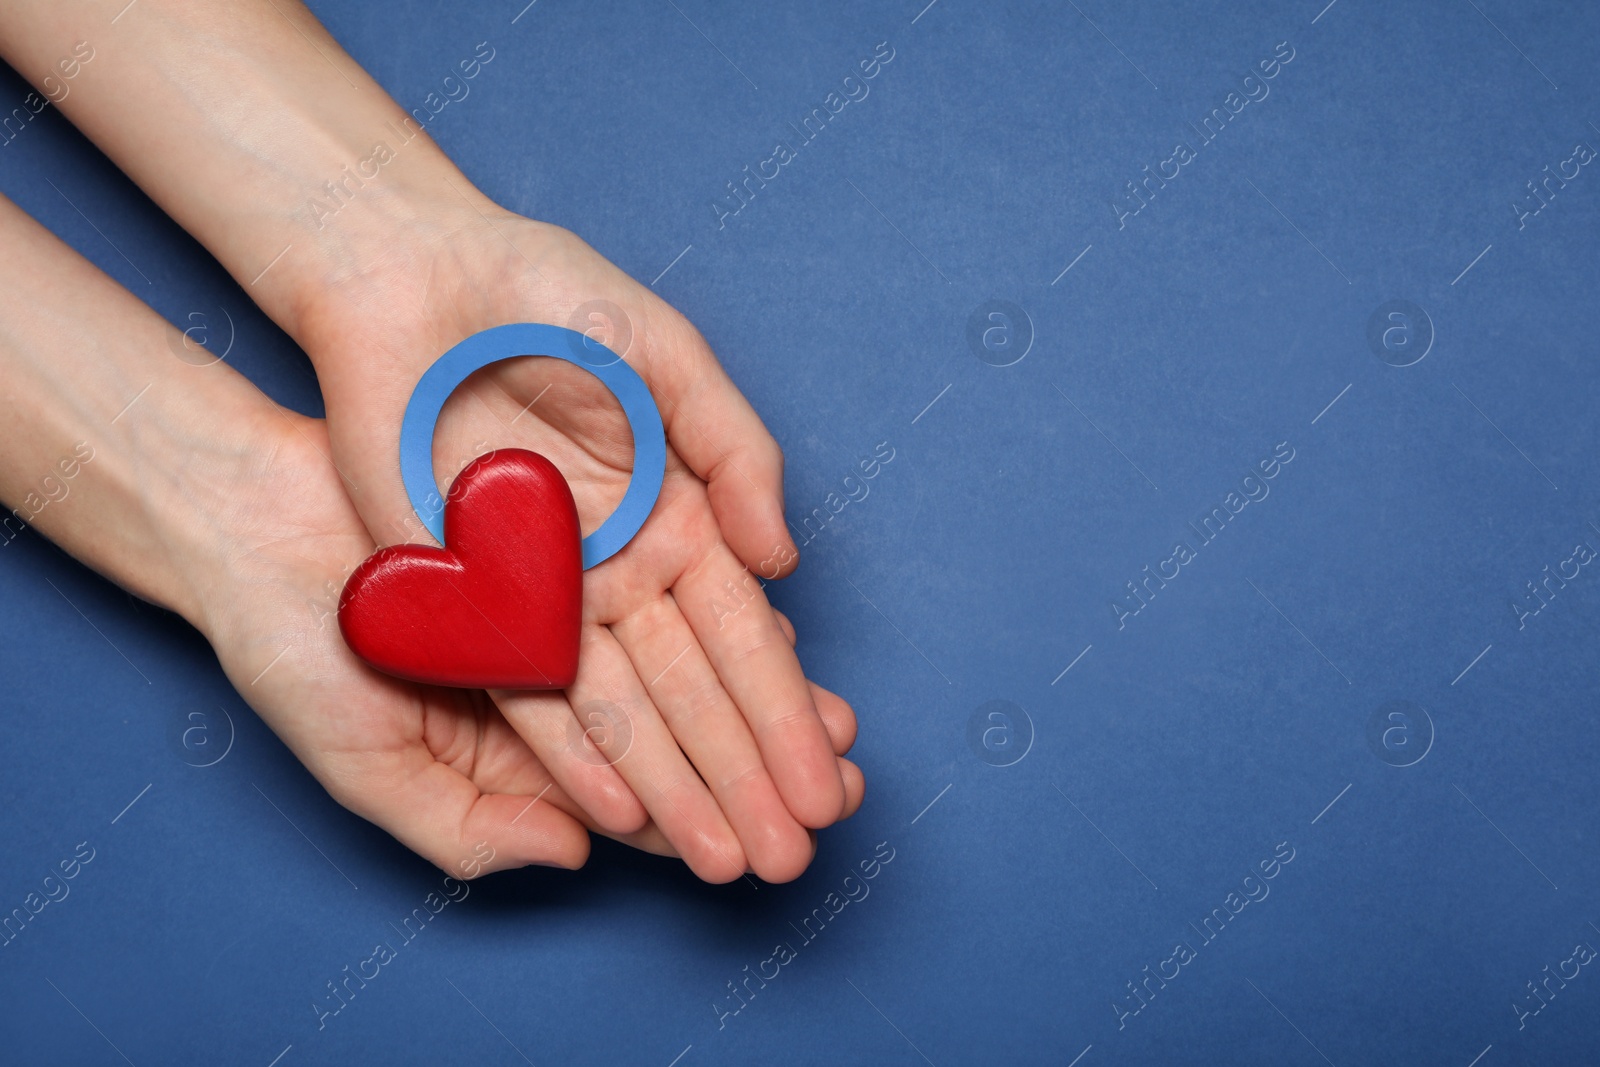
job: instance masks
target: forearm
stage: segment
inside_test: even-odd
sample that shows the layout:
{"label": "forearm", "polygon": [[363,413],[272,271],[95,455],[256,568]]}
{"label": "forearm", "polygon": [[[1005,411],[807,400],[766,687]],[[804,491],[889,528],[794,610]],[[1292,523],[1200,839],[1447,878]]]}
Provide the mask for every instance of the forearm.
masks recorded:
{"label": "forearm", "polygon": [[[207,247],[272,318],[299,339],[315,301],[375,268],[399,236],[420,227],[443,228],[477,222],[490,206],[421,129],[339,46],[297,0],[141,0],[110,24],[122,1],[92,5],[45,0],[8,0],[0,14],[0,51],[174,218]],[[463,59],[462,79],[475,76],[482,63]],[[91,61],[71,61],[87,47]]]}
{"label": "forearm", "polygon": [[[171,326],[6,200],[0,200],[0,362],[0,500],[6,505],[0,531],[0,566],[6,549],[30,525],[84,562],[139,596],[175,610],[199,626],[203,615],[198,585],[219,541],[217,526],[228,513],[224,499],[232,481],[248,470],[250,428],[273,416],[226,365],[196,367],[177,358],[169,346],[178,336]],[[204,385],[204,403],[197,403],[196,383]]]}

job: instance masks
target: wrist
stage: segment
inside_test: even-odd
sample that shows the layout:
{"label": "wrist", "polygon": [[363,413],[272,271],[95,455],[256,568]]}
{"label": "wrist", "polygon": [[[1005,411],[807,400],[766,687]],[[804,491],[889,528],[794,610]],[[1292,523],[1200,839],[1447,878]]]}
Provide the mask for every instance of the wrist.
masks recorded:
{"label": "wrist", "polygon": [[[229,395],[234,390],[203,388],[234,374],[225,367],[193,367],[171,358],[161,334],[172,329],[152,316],[150,322],[124,322],[124,336],[114,340],[96,336],[96,356],[106,360],[96,376],[72,375],[79,387],[10,358],[13,385],[31,410],[8,434],[5,477],[11,511],[4,541],[8,545],[25,524],[133,594],[175,612],[208,634],[209,592],[227,570],[228,544],[234,542],[239,510],[235,502],[243,487],[260,484],[262,456],[272,456],[276,447],[259,432],[261,412]],[[37,351],[38,339],[28,338],[28,348]]]}
{"label": "wrist", "polygon": [[[63,112],[226,266],[251,298],[295,337],[304,336],[300,320],[366,274],[387,270],[394,246],[417,245],[417,238],[479,224],[497,209],[450,162],[429,135],[444,98],[431,95],[411,112],[402,109],[299,4],[248,0],[226,5],[148,0],[99,48],[58,104]],[[0,49],[27,76],[42,84],[64,42],[100,39],[102,13],[46,0],[18,0],[6,19]],[[463,97],[495,54],[487,44],[460,62],[449,84]]]}
{"label": "wrist", "polygon": [[339,474],[327,458],[328,442],[322,423],[264,402],[242,405],[233,415],[225,432],[195,433],[181,447],[189,462],[180,488],[165,487],[163,532],[171,557],[183,564],[171,605],[220,651],[252,643],[282,641],[312,625],[319,629],[331,624],[344,578],[373,548],[351,512]]}
{"label": "wrist", "polygon": [[[364,149],[328,150],[300,163],[288,181],[293,191],[281,197],[277,245],[269,238],[247,265],[243,257],[229,267],[257,303],[318,362],[327,354],[317,340],[330,327],[350,329],[394,312],[385,302],[399,279],[416,280],[417,290],[406,295],[422,300],[431,258],[477,228],[485,228],[506,213],[485,196],[412,124],[386,119]],[[389,161],[374,172],[380,155]],[[408,143],[401,139],[407,132],[415,139]]]}
{"label": "wrist", "polygon": [[[355,203],[331,220],[280,281],[284,301],[272,316],[298,341],[315,366],[326,390],[338,395],[346,384],[359,390],[370,369],[403,376],[419,373],[447,347],[512,309],[530,306],[554,289],[575,238],[564,229],[509,212],[480,193],[452,166],[449,172],[435,171],[429,188],[413,183],[380,189],[356,211]],[[455,320],[464,324],[458,337],[440,330]]]}
{"label": "wrist", "polygon": [[118,421],[122,432],[97,451],[97,473],[105,478],[108,498],[119,501],[132,520],[119,525],[119,535],[98,547],[107,562],[94,561],[109,576],[142,597],[174,611],[210,639],[218,616],[218,594],[228,587],[237,562],[249,544],[248,522],[255,509],[244,502],[248,496],[266,491],[278,480],[274,470],[291,443],[292,421],[304,419],[248,394],[248,385],[225,367],[181,367],[156,379],[139,402]]}

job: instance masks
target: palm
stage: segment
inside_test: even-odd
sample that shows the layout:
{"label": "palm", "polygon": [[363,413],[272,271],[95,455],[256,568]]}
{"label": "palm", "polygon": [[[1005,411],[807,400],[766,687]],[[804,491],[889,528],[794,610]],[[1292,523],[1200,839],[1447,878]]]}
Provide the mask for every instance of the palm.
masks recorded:
{"label": "palm", "polygon": [[[855,731],[847,704],[805,682],[783,628],[744,566],[766,564],[766,578],[789,568],[782,522],[750,502],[759,483],[776,496],[782,466],[755,464],[742,441],[766,434],[687,321],[570,234],[511,216],[502,216],[471,232],[451,234],[355,283],[355,307],[328,311],[301,338],[323,365],[336,352],[350,373],[323,377],[335,458],[365,524],[382,543],[423,539],[397,475],[398,427],[413,383],[441,352],[468,335],[511,321],[570,324],[581,307],[604,309],[574,324],[617,349],[653,388],[669,432],[667,472],[659,502],[639,534],[615,557],[585,573],[583,642],[578,679],[565,695],[495,692],[497,707],[562,786],[601,825],[620,832],[636,830],[641,811],[618,800],[619,775],[687,863],[703,877],[722,882],[752,868],[771,880],[787,880],[802,871],[814,850],[806,828],[825,826],[860,803],[859,771],[834,757]],[[554,461],[572,487],[585,535],[595,529],[619,502],[631,474],[632,443],[619,408],[599,380],[572,364],[542,358],[497,364],[472,376],[445,406],[434,441],[435,469],[442,486],[477,455],[495,447],[526,447]],[[732,395],[711,405],[700,394],[712,387]],[[587,727],[592,745],[573,741]]]}
{"label": "palm", "polygon": [[[268,424],[261,436],[282,438],[248,493],[234,501],[243,538],[234,559],[234,588],[248,590],[207,626],[225,670],[270,726],[342,804],[383,826],[444,869],[461,877],[535,861],[577,867],[588,853],[581,811],[558,786],[526,743],[482,694],[417,686],[376,673],[354,657],[340,640],[333,612],[341,578],[372,549],[372,543],[330,466],[318,455],[328,447],[319,423],[283,415],[285,422]],[[670,851],[658,833],[649,829],[619,838],[657,852]]]}

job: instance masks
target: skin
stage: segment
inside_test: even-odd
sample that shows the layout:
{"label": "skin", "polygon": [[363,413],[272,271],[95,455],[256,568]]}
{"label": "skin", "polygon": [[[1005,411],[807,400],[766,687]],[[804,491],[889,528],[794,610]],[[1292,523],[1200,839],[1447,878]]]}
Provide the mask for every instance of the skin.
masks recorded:
{"label": "skin", "polygon": [[[327,617],[303,612],[319,629],[220,619],[207,630],[236,683],[247,683],[284,648],[306,648],[304,668],[292,651],[266,675],[306,717],[334,720],[314,727],[320,748],[289,742],[340,800],[437,862],[454,853],[417,823],[440,817],[426,805],[395,814],[400,785],[453,813],[472,787],[513,840],[533,815],[502,824],[498,788],[536,781],[523,749],[588,825],[681,856],[700,877],[723,882],[750,870],[773,882],[798,877],[814,854],[814,831],[856,810],[864,787],[859,769],[840,756],[856,731],[850,706],[808,682],[795,655],[793,629],[768,604],[757,580],[785,576],[799,558],[782,517],[782,454],[690,323],[568,231],[505,211],[479,192],[299,5],[282,0],[215,3],[145,0],[110,25],[111,9],[19,0],[0,10],[0,54],[46,91],[65,76],[60,60],[86,41],[95,58],[79,66],[58,106],[219,260],[311,357],[325,394],[326,427],[279,410],[251,425],[276,462],[337,489],[295,528],[319,531],[309,544],[276,527],[254,530],[261,573],[292,574],[320,604],[373,544],[430,540],[414,518],[398,475],[399,420],[416,379],[448,346],[487,327],[520,320],[568,325],[579,307],[601,299],[621,313],[593,323],[598,338],[619,346],[655,394],[670,439],[666,483],[650,520],[623,552],[584,574],[585,619],[578,681],[567,693],[433,694],[416,709],[412,734],[440,767],[514,766],[514,777],[457,782],[390,737],[412,763],[375,776],[346,774],[339,761],[370,753],[377,712],[357,697],[319,703],[320,671],[348,657]],[[506,362],[476,374],[447,404],[434,441],[440,485],[488,447],[526,447],[550,457],[571,483],[585,534],[611,512],[630,476],[632,445],[614,401],[589,374],[565,364],[539,359]],[[591,731],[586,746],[573,711],[598,701],[620,709],[627,729]],[[360,185],[344,179],[378,140],[391,146],[394,157]],[[365,685],[399,686],[366,671]],[[551,839],[549,855],[575,855]]]}
{"label": "skin", "polygon": [[[172,356],[176,333],[164,320],[1,198],[0,240],[13,254],[0,260],[0,369],[8,387],[0,397],[0,500],[32,516],[37,530],[132,593],[179,613],[209,639],[231,681],[335,798],[458,878],[531,863],[577,868],[588,857],[588,829],[602,829],[553,779],[546,767],[484,694],[411,685],[370,670],[345,648],[327,605],[342,573],[373,551],[373,543],[328,459],[325,426],[276,405],[223,363],[199,367]],[[854,722],[842,700],[816,688],[833,749],[842,754],[853,741]],[[675,850],[656,826],[646,822],[616,839],[667,856]],[[82,454],[81,441],[93,452],[68,480],[61,459]],[[37,501],[65,480],[71,491],[40,509]],[[493,848],[494,860],[480,864],[481,842]],[[775,624],[792,636],[789,622],[774,611]]]}

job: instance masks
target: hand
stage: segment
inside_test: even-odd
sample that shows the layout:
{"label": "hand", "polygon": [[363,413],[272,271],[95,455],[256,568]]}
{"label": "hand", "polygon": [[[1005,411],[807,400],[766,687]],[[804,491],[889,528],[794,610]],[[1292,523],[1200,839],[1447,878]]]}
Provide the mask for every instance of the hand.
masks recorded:
{"label": "hand", "polygon": [[[492,699],[567,794],[609,830],[631,831],[642,816],[619,788],[624,780],[659,829],[701,878],[724,882],[750,869],[769,881],[787,881],[802,872],[814,852],[808,829],[825,827],[858,807],[865,786],[858,767],[836,755],[823,720],[854,721],[848,704],[808,683],[793,651],[792,635],[766,601],[760,582],[790,572],[797,557],[781,514],[782,453],[688,321],[568,232],[507,213],[480,199],[468,214],[457,191],[455,203],[413,222],[375,265],[356,263],[302,311],[298,333],[322,377],[335,461],[366,525],[382,541],[425,540],[398,477],[398,429],[411,389],[426,367],[458,340],[494,325],[526,321],[567,325],[579,306],[602,300],[621,313],[596,338],[615,345],[652,388],[670,438],[665,485],[651,518],[623,552],[585,573],[583,634],[577,683],[564,694],[495,692]],[[592,374],[554,360],[516,360],[479,371],[446,405],[435,440],[436,470],[443,488],[475,456],[493,447],[522,446],[551,458],[571,484],[585,535],[597,527],[619,501],[632,471],[632,443],[616,403]],[[574,710],[605,709],[611,720],[595,739],[616,770],[568,742],[592,721],[574,722]]]}
{"label": "hand", "polygon": [[[400,683],[365,666],[342,644],[334,612],[340,577],[374,547],[330,465],[316,450],[328,447],[321,424],[286,412],[246,428],[253,446],[237,455],[237,470],[192,472],[190,477],[216,480],[216,496],[229,500],[226,526],[217,530],[216,572],[204,584],[202,626],[231,680],[263,718],[340,803],[393,833],[401,841],[457,878],[476,874],[486,841],[493,857],[483,871],[534,863],[574,868],[586,861],[589,843],[577,808],[552,781],[540,762],[481,694]],[[643,830],[636,843],[667,852],[660,834]],[[627,805],[626,789],[613,785],[612,805]]]}
{"label": "hand", "polygon": [[[779,577],[795,564],[781,509],[781,455],[692,326],[570,234],[504,212],[482,195],[295,0],[239,0],[224,6],[147,0],[58,106],[220,261],[266,312],[305,348],[316,364],[329,411],[334,459],[368,529],[386,543],[412,536],[396,461],[399,422],[410,390],[426,366],[450,345],[483,328],[523,320],[566,325],[577,306],[600,297],[621,306],[634,330],[627,358],[649,383],[661,407],[672,447],[666,487],[650,521],[626,551],[586,574],[584,647],[577,685],[566,695],[498,694],[501,709],[568,794],[603,826],[620,833],[636,827],[640,814],[613,790],[618,772],[691,867],[707,879],[730,880],[748,866],[773,881],[797,876],[812,854],[808,832],[853,811],[864,787],[858,769],[837,759],[824,729],[830,715],[850,715],[837,697],[813,695],[779,623],[743,567]],[[526,364],[487,370],[445,412],[438,441],[450,475],[481,448],[522,443],[549,456],[568,477],[589,530],[616,502],[632,453],[597,386],[576,368],[542,369]],[[99,15],[78,5],[16,0],[0,9],[0,53],[38,85],[51,75],[61,41],[87,40],[100,31]],[[625,758],[615,737],[601,742],[617,769],[591,763],[565,744],[579,710],[598,700],[620,709],[633,738]],[[273,122],[240,125],[238,115],[271,114]],[[375,172],[374,144],[392,152]]]}
{"label": "hand", "polygon": [[[4,533],[15,538],[21,519],[128,590],[178,612],[207,636],[239,690],[334,795],[457,877],[533,862],[575,867],[587,854],[587,819],[482,695],[405,685],[368,669],[348,653],[331,614],[343,576],[374,548],[328,460],[323,424],[282,411],[225,364],[195,366],[171,357],[174,328],[0,197],[0,242],[14,254],[0,263],[0,376],[7,384],[0,427],[0,498],[17,507]],[[672,851],[658,831],[644,824],[622,839],[656,852]],[[849,745],[849,722],[837,722],[839,750]],[[619,784],[617,804],[633,800]]]}
{"label": "hand", "polygon": [[[259,414],[237,428],[248,447],[210,453],[184,471],[194,497],[227,501],[211,531],[216,550],[195,555],[200,623],[234,685],[340,803],[380,826],[448,873],[463,878],[531,863],[576,869],[588,856],[587,826],[596,825],[554,780],[536,755],[482,692],[431,688],[398,681],[364,666],[343,644],[334,612],[342,576],[374,548],[324,453],[328,442],[321,422],[280,411],[260,397]],[[674,852],[619,779],[600,776],[583,784],[596,805],[614,813],[637,809],[633,833],[610,832],[610,837],[665,856]],[[841,752],[848,748],[854,721],[835,714],[830,724]]]}

